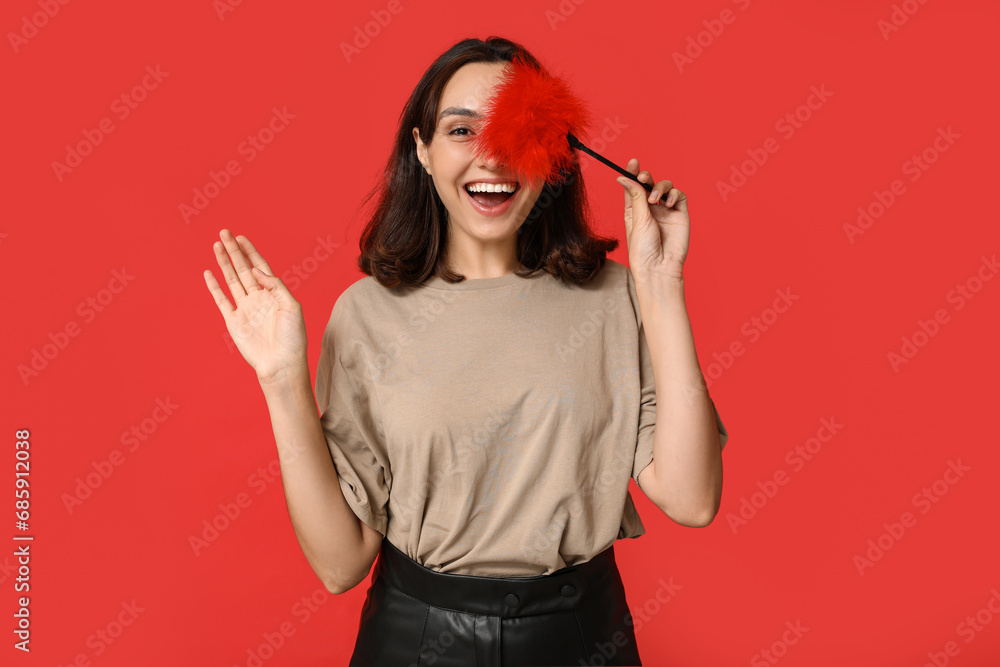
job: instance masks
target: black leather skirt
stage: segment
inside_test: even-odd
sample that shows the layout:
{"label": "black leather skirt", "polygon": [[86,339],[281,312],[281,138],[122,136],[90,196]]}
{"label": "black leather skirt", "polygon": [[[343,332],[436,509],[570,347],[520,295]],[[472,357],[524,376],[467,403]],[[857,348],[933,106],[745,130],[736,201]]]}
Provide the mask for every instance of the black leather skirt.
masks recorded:
{"label": "black leather skirt", "polygon": [[437,572],[418,564],[384,538],[361,615],[358,634],[349,667],[499,667],[555,665],[641,665],[623,583],[615,561],[613,545],[587,562],[541,576],[518,578],[481,577]]}

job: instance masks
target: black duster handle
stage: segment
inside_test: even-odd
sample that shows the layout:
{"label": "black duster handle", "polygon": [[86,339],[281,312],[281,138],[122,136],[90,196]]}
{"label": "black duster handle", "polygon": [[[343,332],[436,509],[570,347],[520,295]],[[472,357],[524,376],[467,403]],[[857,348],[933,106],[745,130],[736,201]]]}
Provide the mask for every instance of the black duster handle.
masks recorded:
{"label": "black duster handle", "polygon": [[[570,132],[567,132],[567,139],[572,147],[583,151],[625,176],[636,182],[640,185],[648,192],[652,192],[652,185],[638,181],[635,175],[628,172],[614,163],[606,159],[583,144]],[[665,198],[668,193],[663,193],[658,203],[665,203]]]}

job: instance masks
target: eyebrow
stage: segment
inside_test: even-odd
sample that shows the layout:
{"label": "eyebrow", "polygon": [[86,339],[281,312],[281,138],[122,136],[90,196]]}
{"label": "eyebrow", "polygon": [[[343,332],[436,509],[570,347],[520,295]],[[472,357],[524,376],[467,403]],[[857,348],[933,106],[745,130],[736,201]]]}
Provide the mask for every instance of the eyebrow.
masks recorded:
{"label": "eyebrow", "polygon": [[478,113],[470,109],[462,107],[448,107],[442,111],[439,117],[439,120],[444,118],[446,116],[452,115],[465,116],[478,119],[480,117]]}

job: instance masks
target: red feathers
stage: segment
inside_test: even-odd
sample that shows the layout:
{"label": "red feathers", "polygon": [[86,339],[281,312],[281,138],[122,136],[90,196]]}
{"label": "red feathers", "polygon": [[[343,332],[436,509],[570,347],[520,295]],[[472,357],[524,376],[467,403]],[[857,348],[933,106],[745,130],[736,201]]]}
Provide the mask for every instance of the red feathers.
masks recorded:
{"label": "red feathers", "polygon": [[572,149],[567,138],[568,131],[579,139],[584,128],[593,124],[590,115],[583,104],[561,80],[529,65],[516,57],[506,66],[496,90],[485,106],[485,120],[478,135],[473,139],[472,148],[477,156],[492,156],[504,167],[514,173],[522,183],[539,187],[543,180],[553,184],[559,180],[559,169],[569,169],[573,162]]}

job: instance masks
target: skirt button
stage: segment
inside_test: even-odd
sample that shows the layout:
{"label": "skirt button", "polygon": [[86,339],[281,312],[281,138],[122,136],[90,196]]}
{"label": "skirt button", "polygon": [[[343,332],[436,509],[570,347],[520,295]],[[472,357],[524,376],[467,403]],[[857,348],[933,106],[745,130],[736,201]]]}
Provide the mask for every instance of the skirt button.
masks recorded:
{"label": "skirt button", "polygon": [[516,607],[519,603],[519,599],[517,595],[512,593],[505,596],[505,600],[506,604],[511,607]]}
{"label": "skirt button", "polygon": [[571,585],[564,585],[561,589],[561,595],[566,597],[570,597],[574,595],[576,591],[575,587]]}

